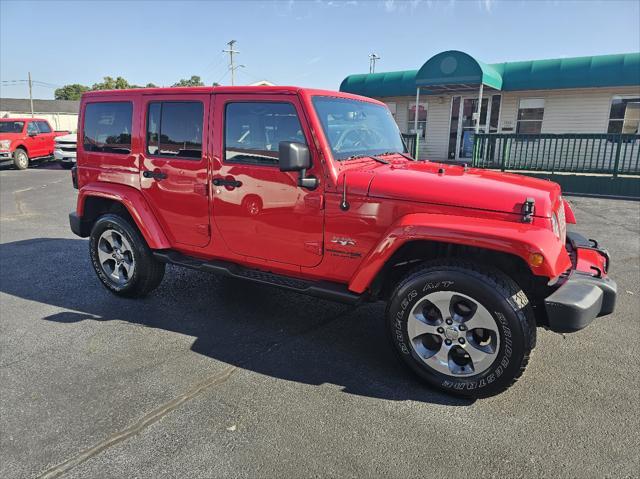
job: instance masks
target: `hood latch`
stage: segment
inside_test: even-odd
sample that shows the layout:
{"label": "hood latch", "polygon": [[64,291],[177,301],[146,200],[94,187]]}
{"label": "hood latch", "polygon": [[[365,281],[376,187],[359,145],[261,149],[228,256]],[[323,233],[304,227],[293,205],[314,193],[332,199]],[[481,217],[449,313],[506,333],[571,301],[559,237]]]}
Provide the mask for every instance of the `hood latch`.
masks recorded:
{"label": "hood latch", "polygon": [[522,215],[522,221],[525,223],[532,223],[533,219],[533,216],[535,212],[535,199],[528,197],[522,205],[521,211]]}

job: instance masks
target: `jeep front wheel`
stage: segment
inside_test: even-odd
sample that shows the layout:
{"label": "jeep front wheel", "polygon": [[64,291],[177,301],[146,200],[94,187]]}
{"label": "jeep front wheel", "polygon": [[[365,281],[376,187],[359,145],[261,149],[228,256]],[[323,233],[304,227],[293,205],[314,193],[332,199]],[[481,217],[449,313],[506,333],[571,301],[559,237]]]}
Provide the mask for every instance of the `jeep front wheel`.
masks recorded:
{"label": "jeep front wheel", "polygon": [[535,341],[535,321],[526,296],[513,280],[501,272],[464,261],[449,261],[424,265],[404,279],[394,291],[387,308],[387,319],[394,348],[403,362],[414,372],[428,383],[451,394],[468,397],[484,397],[496,394],[508,388],[523,373]]}
{"label": "jeep front wheel", "polygon": [[26,151],[22,148],[18,148],[14,151],[13,158],[14,166],[20,170],[24,170],[28,168],[29,164],[29,158]]}
{"label": "jeep front wheel", "polygon": [[122,217],[114,214],[107,214],[100,217],[93,226],[90,238],[90,256],[95,271],[103,285],[114,294],[129,297],[140,297],[144,296],[156,288],[164,277],[165,265],[154,258],[150,249],[136,228]]}

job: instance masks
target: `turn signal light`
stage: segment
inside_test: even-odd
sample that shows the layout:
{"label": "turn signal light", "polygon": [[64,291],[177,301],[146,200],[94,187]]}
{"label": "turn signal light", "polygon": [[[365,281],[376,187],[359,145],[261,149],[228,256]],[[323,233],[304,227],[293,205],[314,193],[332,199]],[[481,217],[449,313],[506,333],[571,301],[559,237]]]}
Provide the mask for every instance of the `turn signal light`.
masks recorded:
{"label": "turn signal light", "polygon": [[544,258],[542,254],[538,253],[531,253],[529,257],[529,264],[535,267],[538,267],[542,265],[544,261]]}

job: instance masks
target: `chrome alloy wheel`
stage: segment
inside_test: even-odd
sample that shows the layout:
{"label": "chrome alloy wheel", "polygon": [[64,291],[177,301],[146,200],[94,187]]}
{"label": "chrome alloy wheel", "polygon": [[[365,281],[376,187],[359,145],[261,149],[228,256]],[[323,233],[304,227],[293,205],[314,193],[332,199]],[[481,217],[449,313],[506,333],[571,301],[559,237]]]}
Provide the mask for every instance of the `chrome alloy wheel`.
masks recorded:
{"label": "chrome alloy wheel", "polygon": [[495,360],[500,346],[500,334],[496,321],[488,310],[473,298],[454,291],[437,291],[426,295],[415,304],[409,315],[407,323],[407,333],[414,352],[425,365],[438,372],[451,376],[461,377],[478,374],[488,369]]}
{"label": "chrome alloy wheel", "polygon": [[115,230],[111,229],[107,229],[101,235],[98,241],[97,250],[99,263],[104,273],[113,281],[119,285],[125,285],[133,276],[135,268],[135,262],[131,245],[127,239],[122,234]]}

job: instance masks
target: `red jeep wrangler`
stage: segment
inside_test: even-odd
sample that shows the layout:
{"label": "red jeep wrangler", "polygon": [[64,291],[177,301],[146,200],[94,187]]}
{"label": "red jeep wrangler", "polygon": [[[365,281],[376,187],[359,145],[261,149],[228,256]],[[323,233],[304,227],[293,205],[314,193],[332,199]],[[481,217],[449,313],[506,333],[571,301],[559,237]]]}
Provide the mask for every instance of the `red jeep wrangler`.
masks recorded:
{"label": "red jeep wrangler", "polygon": [[493,395],[509,387],[523,372],[536,339],[536,325],[560,332],[576,331],[615,309],[616,285],[607,275],[610,257],[596,242],[566,231],[566,224],[576,221],[557,184],[523,176],[415,160],[408,156],[398,128],[386,106],[376,100],[342,93],[289,87],[201,87],[93,92],[82,95],[74,185],[79,188],[76,211],[69,216],[72,231],[82,237],[90,237],[90,258],[103,285],[118,296],[141,297],[159,286],[167,263],[249,280],[323,298],[347,302],[385,301],[388,333],[397,354],[407,366],[428,383],[453,394],[478,397]]}
{"label": "red jeep wrangler", "polygon": [[30,161],[38,159],[52,158],[54,150],[54,141],[56,137],[69,134],[69,131],[54,131],[47,120],[36,118],[7,118],[0,120],[0,163],[11,161],[17,169],[23,170],[28,168]]}

